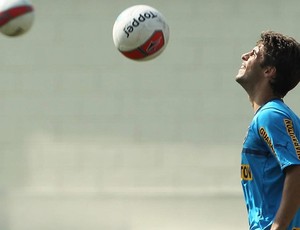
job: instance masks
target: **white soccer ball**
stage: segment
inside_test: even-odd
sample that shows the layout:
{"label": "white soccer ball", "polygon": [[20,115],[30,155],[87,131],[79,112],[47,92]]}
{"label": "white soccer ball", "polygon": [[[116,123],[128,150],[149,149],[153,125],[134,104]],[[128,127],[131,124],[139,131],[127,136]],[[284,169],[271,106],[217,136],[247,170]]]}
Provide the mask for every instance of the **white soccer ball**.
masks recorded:
{"label": "white soccer ball", "polygon": [[29,0],[1,0],[0,3],[0,32],[6,35],[11,36],[18,36],[25,33],[26,32],[30,29],[33,23],[34,17],[34,10],[33,6]]}
{"label": "white soccer ball", "polygon": [[145,5],[135,5],[124,10],[117,18],[114,24],[113,29],[113,40],[116,47],[122,54],[128,58],[138,61],[150,60],[158,56],[164,50],[167,45],[169,38],[169,27],[163,15],[157,10],[152,7]]}

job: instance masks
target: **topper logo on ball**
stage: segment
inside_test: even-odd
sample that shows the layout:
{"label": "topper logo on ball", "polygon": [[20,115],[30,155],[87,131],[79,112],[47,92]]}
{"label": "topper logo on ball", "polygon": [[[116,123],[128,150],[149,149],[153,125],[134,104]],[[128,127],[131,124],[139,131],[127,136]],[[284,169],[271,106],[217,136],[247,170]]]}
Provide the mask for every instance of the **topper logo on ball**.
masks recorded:
{"label": "topper logo on ball", "polygon": [[123,30],[125,33],[127,37],[127,39],[134,30],[134,28],[138,27],[140,24],[141,23],[142,23],[149,19],[153,19],[157,17],[159,15],[157,15],[151,11],[147,11],[149,12],[145,12],[144,14],[140,14],[138,18],[133,18],[133,20],[129,26],[125,26]]}

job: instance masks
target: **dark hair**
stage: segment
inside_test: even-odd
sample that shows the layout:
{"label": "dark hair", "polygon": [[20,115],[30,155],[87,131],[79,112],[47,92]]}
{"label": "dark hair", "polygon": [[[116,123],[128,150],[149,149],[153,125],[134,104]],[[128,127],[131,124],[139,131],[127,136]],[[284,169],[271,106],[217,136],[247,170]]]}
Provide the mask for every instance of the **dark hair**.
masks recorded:
{"label": "dark hair", "polygon": [[261,65],[263,67],[270,66],[274,66],[276,69],[276,75],[270,82],[272,88],[275,95],[279,96],[283,98],[287,93],[297,85],[300,80],[300,44],[296,40],[291,37],[286,36],[272,31],[266,31],[261,33],[261,39],[257,41],[257,45],[263,45],[264,53],[264,60]]}

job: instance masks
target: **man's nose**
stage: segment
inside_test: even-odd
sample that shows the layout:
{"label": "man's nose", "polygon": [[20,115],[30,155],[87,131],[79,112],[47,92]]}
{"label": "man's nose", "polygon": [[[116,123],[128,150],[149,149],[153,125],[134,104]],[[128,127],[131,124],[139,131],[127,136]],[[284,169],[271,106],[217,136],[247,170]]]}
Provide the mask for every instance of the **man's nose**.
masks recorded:
{"label": "man's nose", "polygon": [[248,53],[246,53],[242,54],[241,59],[245,61],[247,61],[249,59],[250,53],[249,51]]}

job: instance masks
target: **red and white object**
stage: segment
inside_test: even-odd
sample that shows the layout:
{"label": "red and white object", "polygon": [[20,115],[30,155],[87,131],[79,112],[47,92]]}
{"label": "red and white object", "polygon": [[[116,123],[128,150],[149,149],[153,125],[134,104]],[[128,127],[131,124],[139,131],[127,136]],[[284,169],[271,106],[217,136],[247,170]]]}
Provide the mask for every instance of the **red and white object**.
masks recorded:
{"label": "red and white object", "polygon": [[135,5],[124,10],[117,18],[114,24],[113,29],[113,40],[116,47],[122,54],[128,58],[138,61],[143,61],[152,59],[158,56],[164,50],[167,45],[169,38],[169,27],[163,15],[159,11],[152,7],[145,5]]}
{"label": "red and white object", "polygon": [[34,19],[34,10],[33,6],[29,0],[0,0],[0,32],[8,36],[18,36],[27,32],[31,27],[33,23]]}

